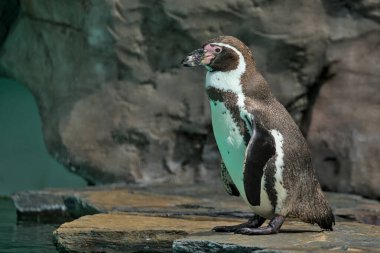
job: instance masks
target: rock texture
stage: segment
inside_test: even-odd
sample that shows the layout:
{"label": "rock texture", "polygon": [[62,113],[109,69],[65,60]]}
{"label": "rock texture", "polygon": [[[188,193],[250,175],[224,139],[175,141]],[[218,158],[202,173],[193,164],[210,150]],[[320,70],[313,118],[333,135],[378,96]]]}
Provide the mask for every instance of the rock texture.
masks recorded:
{"label": "rock texture", "polygon": [[330,193],[327,195],[336,215],[337,223],[333,232],[322,232],[319,227],[288,219],[279,235],[273,241],[273,236],[252,237],[229,234],[216,234],[209,231],[213,226],[220,225],[236,224],[246,221],[251,213],[239,198],[233,198],[224,193],[221,185],[212,185],[186,186],[178,188],[169,185],[149,188],[139,187],[95,188],[77,192],[67,192],[66,198],[76,198],[76,205],[67,205],[67,210],[71,213],[72,209],[78,211],[80,206],[88,207],[81,210],[81,215],[92,214],[91,210],[95,210],[102,214],[88,215],[62,225],[54,233],[54,241],[60,252],[190,252],[252,252],[262,250],[259,252],[314,252],[330,250],[337,251],[360,251],[367,252],[376,251],[379,247],[380,227],[356,222],[361,222],[380,225],[380,205],[378,201],[364,199],[354,195]]}
{"label": "rock texture", "polygon": [[130,186],[126,186],[102,187],[92,187],[75,191],[69,190],[60,190],[28,191],[15,193],[12,197],[18,214],[18,219],[25,220],[50,221],[58,217],[69,220],[91,214],[115,212],[126,212],[141,213],[145,215],[158,215],[180,217],[187,215],[207,215],[211,217],[217,217],[221,216],[233,218],[250,218],[251,212],[247,206],[238,198],[230,198],[224,191],[221,185],[214,185],[211,189],[206,185],[195,185],[178,187],[174,185],[156,186],[147,188],[139,186]]}
{"label": "rock texture", "polygon": [[[198,185],[183,185],[179,187],[175,185],[162,185],[146,187],[135,185],[122,186],[92,187],[79,190],[58,190],[28,191],[15,193],[12,197],[18,214],[18,219],[22,219],[42,221],[51,221],[58,218],[70,220],[86,215],[116,212],[125,212],[145,215],[179,217],[190,216],[200,216],[234,218],[243,218],[248,219],[253,214],[240,198],[232,197],[226,194],[221,184],[200,184]],[[380,203],[375,200],[366,199],[357,195],[334,193],[328,192],[326,195],[334,210],[337,220],[354,221],[363,223],[380,225]]]}
{"label": "rock texture", "polygon": [[189,234],[204,232],[209,231],[211,226],[226,225],[233,225],[242,220],[216,220],[209,217],[197,217],[197,219],[185,219],[130,215],[123,213],[114,213],[110,214],[99,214],[91,216],[85,216],[75,221],[63,224],[55,231],[53,235],[55,243],[59,252],[171,252],[173,241]]}
{"label": "rock texture", "polygon": [[[322,232],[319,227],[304,223],[288,218],[280,234],[273,240],[273,236],[248,237],[230,234],[216,234],[209,231],[213,226],[242,223],[251,217],[252,213],[240,198],[232,197],[226,194],[221,184],[201,184],[178,187],[174,185],[162,185],[146,187],[137,185],[98,187],[91,187],[79,190],[52,190],[23,192],[17,193],[12,197],[18,212],[18,217],[33,219],[40,213],[40,221],[67,219],[80,218],[63,224],[54,233],[54,242],[60,252],[226,252],[251,252],[257,250],[261,252],[288,252],[296,251],[305,252],[329,250],[341,251],[345,250],[371,252],[379,248],[379,239],[380,227],[367,224],[380,224],[380,205],[378,201],[365,199],[356,195],[327,193],[327,197],[333,208],[337,223],[333,232]],[[55,210],[66,210],[60,213]]]}
{"label": "rock texture", "polygon": [[51,221],[58,222],[72,219],[72,218],[64,202],[64,197],[70,192],[42,191],[26,191],[24,192],[19,192],[12,195],[12,199],[15,205],[18,220],[23,220],[43,222],[47,222]]}
{"label": "rock texture", "polygon": [[190,252],[216,252],[309,252],[344,251],[379,252],[380,243],[378,239],[380,235],[380,227],[348,222],[339,222],[333,232],[323,232],[318,227],[294,221],[286,222],[279,235],[271,236],[261,236],[254,239],[249,236],[236,235],[228,233],[212,233],[209,228],[220,225],[234,225],[245,220],[213,219],[207,216],[187,217],[183,219],[134,215],[122,213],[113,213],[111,214],[99,214],[91,216],[85,216],[77,220],[62,225],[53,234],[55,244],[60,252]]}
{"label": "rock texture", "polygon": [[[300,0],[272,1],[225,0],[216,2],[204,1],[179,2],[172,0],[161,1],[127,0],[91,1],[84,0],[74,1],[45,0],[35,1],[20,0],[21,11],[5,41],[1,43],[0,74],[13,78],[27,86],[36,98],[43,123],[45,141],[51,154],[67,167],[93,184],[113,182],[200,182],[216,178],[219,157],[211,133],[208,104],[203,88],[204,70],[180,69],[179,63],[183,56],[211,37],[227,34],[239,37],[253,50],[258,66],[268,80],[275,94],[287,107],[305,133],[309,133],[313,147],[319,147],[326,134],[320,136],[314,121],[308,131],[311,118],[317,119],[319,113],[328,115],[331,108],[318,106],[318,91],[330,102],[336,99],[337,94],[330,94],[331,84],[346,85],[344,70],[333,71],[334,66],[358,66],[353,59],[348,63],[334,63],[348,59],[347,53],[362,55],[361,47],[376,46],[376,35],[380,30],[379,0],[348,1],[328,0],[308,2]],[[350,146],[341,154],[339,145],[323,150],[313,148],[322,181],[331,189],[361,193],[373,197],[379,197],[373,170],[379,164],[378,160],[367,161],[366,150],[371,150],[378,123],[375,119],[365,122],[374,131],[367,132],[367,126],[356,131],[350,138],[361,147]],[[359,126],[362,112],[367,110],[367,102],[357,104],[361,108],[348,114],[338,111],[334,116],[337,121]],[[323,165],[326,157],[336,157],[340,172],[335,175],[343,179],[340,186],[333,186],[324,175],[331,175],[331,169]],[[361,76],[362,87],[367,87],[380,79],[376,74]],[[362,69],[378,70],[379,62],[363,59],[360,63]],[[358,173],[367,174],[372,183],[362,185]],[[337,133],[325,124],[322,132]],[[377,90],[373,88],[363,88],[363,95]],[[0,4],[0,13],[4,12],[10,5]],[[6,27],[11,27],[12,19],[7,19]],[[375,54],[370,54],[364,59],[375,59]],[[334,72],[337,78],[329,79]],[[360,141],[368,137],[372,141]],[[356,176],[346,177],[353,172]]]}
{"label": "rock texture", "polygon": [[353,192],[372,197],[379,197],[380,189],[380,175],[379,171],[380,157],[380,131],[379,127],[380,121],[380,32],[371,32],[359,38],[334,43],[328,51],[329,59],[331,63],[329,72],[332,76],[322,87],[313,109],[312,118],[309,135],[315,166],[318,170],[320,181],[329,190],[345,192]]}
{"label": "rock texture", "polygon": [[341,222],[336,225],[334,232],[322,232],[315,227],[297,222],[288,222],[284,224],[281,232],[277,235],[273,236],[264,236],[256,237],[254,241],[250,236],[240,236],[228,234],[196,235],[177,240],[173,244],[173,253],[188,253],[195,252],[200,253],[215,252],[261,252],[330,252],[344,252],[348,251],[361,252],[379,252],[380,243],[378,239],[380,235],[380,228],[376,226],[370,226],[357,223],[353,223]]}

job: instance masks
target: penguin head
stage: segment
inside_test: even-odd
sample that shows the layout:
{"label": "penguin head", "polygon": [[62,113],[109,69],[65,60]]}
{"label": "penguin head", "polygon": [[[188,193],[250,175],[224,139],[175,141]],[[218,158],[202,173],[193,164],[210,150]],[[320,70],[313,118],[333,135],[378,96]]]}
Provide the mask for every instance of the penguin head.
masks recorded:
{"label": "penguin head", "polygon": [[182,65],[188,67],[201,66],[205,66],[207,70],[211,72],[220,71],[225,72],[236,69],[238,66],[240,61],[245,61],[248,59],[252,59],[252,55],[248,47],[242,42],[236,38],[231,36],[221,36],[210,40],[203,44],[201,48],[195,50],[189,54],[187,56],[182,62]]}

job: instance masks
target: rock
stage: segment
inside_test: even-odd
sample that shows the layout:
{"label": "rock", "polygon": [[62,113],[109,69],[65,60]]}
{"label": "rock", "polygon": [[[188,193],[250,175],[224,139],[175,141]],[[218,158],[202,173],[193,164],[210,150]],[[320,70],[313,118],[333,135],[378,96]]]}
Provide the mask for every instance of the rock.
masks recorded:
{"label": "rock", "polygon": [[185,238],[174,241],[173,246],[173,252],[177,253],[194,252],[202,253],[211,252],[215,253],[220,252],[314,252],[339,251],[380,252],[380,242],[378,239],[380,236],[380,227],[376,226],[371,226],[358,223],[338,222],[335,227],[335,230],[331,232],[321,231],[318,227],[298,222],[293,221],[291,222],[286,222],[279,234],[275,235],[259,236],[254,237],[229,234],[222,234],[192,235]]}
{"label": "rock", "polygon": [[375,200],[366,199],[362,197],[357,195],[349,194],[333,193],[329,192],[326,195],[334,210],[334,214],[338,219],[342,218],[345,220],[349,220],[358,221],[362,223],[380,225],[380,202]]}
{"label": "rock", "polygon": [[138,215],[131,215],[123,213],[113,213],[111,214],[98,214],[90,216],[86,216],[71,222],[61,225],[53,234],[54,241],[59,252],[171,252],[172,244],[175,239],[178,239],[190,234],[205,232],[209,231],[214,226],[235,224],[241,220],[223,220],[213,219],[209,217],[198,217],[195,219],[184,219],[144,216]]}
{"label": "rock", "polygon": [[[173,240],[175,241],[173,250],[181,252],[205,252],[218,252],[222,249],[228,252],[251,252],[254,248],[261,249],[265,252],[280,250],[292,251],[305,244],[305,251],[312,251],[318,248],[330,249],[373,250],[379,245],[373,238],[379,235],[379,227],[356,223],[380,224],[380,202],[373,200],[369,200],[356,195],[333,193],[326,193],[336,216],[337,224],[334,232],[320,232],[320,227],[307,224],[288,218],[280,234],[276,236],[276,240],[270,240],[266,237],[254,237],[259,239],[254,240],[250,237],[228,234],[216,234],[209,232],[213,226],[243,223],[253,214],[240,198],[232,197],[226,194],[221,184],[206,184],[177,186],[167,184],[154,186],[128,185],[120,185],[93,187],[77,190],[53,190],[24,192],[13,195],[16,208],[25,218],[32,214],[34,218],[40,211],[45,217],[39,221],[46,221],[48,217],[61,220],[82,217],[62,225],[54,232],[54,240],[60,252],[171,252]],[[63,215],[56,212],[51,206],[56,206],[66,211]],[[354,234],[358,235],[357,239],[353,239]],[[348,238],[344,243],[342,238]],[[286,242],[282,248],[281,242]]]}
{"label": "rock", "polygon": [[28,191],[16,193],[12,197],[15,204],[19,219],[24,220],[36,220],[41,222],[50,221],[60,217],[60,221],[71,220],[86,215],[101,213],[116,212],[131,212],[149,215],[179,217],[190,215],[207,215],[211,217],[226,217],[247,218],[251,216],[251,212],[247,206],[238,198],[230,198],[224,191],[220,185],[216,185],[211,189],[204,185],[199,185],[183,186],[177,190],[172,186],[159,186],[147,188],[139,186],[125,186],[91,187],[75,191],[69,190],[60,190]]}
{"label": "rock", "polygon": [[19,192],[12,195],[12,200],[15,205],[17,213],[17,219],[22,220],[44,222],[62,222],[68,220],[72,220],[72,217],[66,207],[64,200],[64,194],[68,194],[68,192],[62,193],[63,192],[47,191],[25,191],[23,192]]}
{"label": "rock", "polygon": [[[141,186],[117,186],[91,187],[79,190],[60,190],[28,191],[17,193],[12,196],[20,219],[44,221],[49,222],[58,218],[63,221],[91,214],[117,212],[130,212],[148,215],[170,217],[203,216],[233,218],[243,218],[247,219],[253,215],[251,211],[240,198],[232,197],[225,192],[221,184],[203,184],[199,185],[184,185],[180,187],[173,185]],[[331,204],[337,219],[344,221],[358,221],[363,223],[380,225],[380,205],[378,201],[366,199],[356,195],[333,193],[325,193]]]}
{"label": "rock", "polygon": [[333,232],[322,232],[319,227],[295,221],[287,221],[278,235],[261,236],[254,239],[249,236],[236,235],[228,233],[214,233],[209,230],[214,226],[227,225],[234,225],[244,221],[240,220],[213,218],[205,216],[189,216],[184,219],[133,215],[122,213],[113,213],[109,214],[98,214],[84,217],[62,225],[53,234],[55,244],[60,252],[137,252],[141,251],[148,252],[174,252],[248,252],[262,250],[259,252],[302,252],[334,250],[375,252],[380,246],[378,239],[380,235],[380,227],[351,222],[338,222]]}
{"label": "rock", "polygon": [[238,198],[232,198],[227,195],[220,186],[216,185],[211,190],[205,185],[182,186],[180,191],[173,190],[174,186],[163,186],[150,187],[146,189],[138,187],[136,188],[121,188],[113,190],[91,191],[83,192],[75,195],[74,199],[70,196],[66,197],[65,204],[68,198],[75,205],[67,205],[68,210],[79,210],[82,215],[88,214],[83,210],[82,206],[87,206],[98,212],[106,213],[115,211],[140,213],[146,215],[181,217],[189,215],[206,215],[212,217],[226,217],[247,218],[251,216],[251,212],[247,206]]}
{"label": "rock", "polygon": [[380,198],[380,176],[378,169],[380,162],[380,148],[378,144],[380,140],[380,133],[379,129],[380,121],[380,90],[379,81],[380,65],[379,61],[380,57],[380,32],[373,32],[357,39],[346,41],[337,42],[331,45],[328,51],[328,58],[331,63],[330,70],[331,77],[321,88],[312,113],[312,119],[308,137],[313,155],[314,164],[321,182],[326,189],[334,191],[347,192],[352,192],[373,198]]}

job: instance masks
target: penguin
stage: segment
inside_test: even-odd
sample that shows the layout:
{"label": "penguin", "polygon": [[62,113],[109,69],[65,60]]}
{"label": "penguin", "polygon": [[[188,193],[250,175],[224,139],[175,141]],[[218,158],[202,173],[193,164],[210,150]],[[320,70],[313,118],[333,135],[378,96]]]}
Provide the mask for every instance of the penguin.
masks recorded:
{"label": "penguin", "polygon": [[[332,230],[335,223],[333,212],[321,189],[312,166],[310,153],[306,141],[298,127],[288,112],[272,93],[267,82],[257,68],[252,54],[249,48],[237,38],[230,36],[221,36],[208,41],[200,48],[192,52],[182,61],[182,65],[187,67],[204,66],[207,70],[205,86],[210,103],[212,126],[217,145],[222,158],[221,173],[223,183],[228,193],[234,196],[240,196],[255,214],[245,223],[233,226],[219,226],[212,229],[216,232],[231,232],[248,235],[265,235],[278,233],[282,225],[287,217],[296,217],[305,222],[318,225],[325,230]],[[270,221],[267,226],[262,226],[266,219]]]}

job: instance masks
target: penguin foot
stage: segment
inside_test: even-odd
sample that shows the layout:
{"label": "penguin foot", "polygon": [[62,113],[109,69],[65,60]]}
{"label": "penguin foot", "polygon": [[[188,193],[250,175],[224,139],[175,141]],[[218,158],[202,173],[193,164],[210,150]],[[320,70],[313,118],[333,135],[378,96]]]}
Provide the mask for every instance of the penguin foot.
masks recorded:
{"label": "penguin foot", "polygon": [[257,228],[261,226],[264,222],[265,220],[266,219],[258,215],[254,215],[253,217],[248,220],[248,222],[232,226],[217,226],[212,229],[212,231],[217,232],[235,232],[242,229],[247,228]]}
{"label": "penguin foot", "polygon": [[237,234],[250,235],[264,235],[275,234],[279,232],[281,227],[285,220],[285,217],[280,215],[277,215],[279,216],[275,216],[269,223],[268,226],[259,228],[248,228],[248,227],[237,229],[239,230],[233,231]]}

